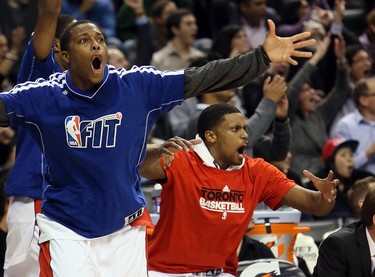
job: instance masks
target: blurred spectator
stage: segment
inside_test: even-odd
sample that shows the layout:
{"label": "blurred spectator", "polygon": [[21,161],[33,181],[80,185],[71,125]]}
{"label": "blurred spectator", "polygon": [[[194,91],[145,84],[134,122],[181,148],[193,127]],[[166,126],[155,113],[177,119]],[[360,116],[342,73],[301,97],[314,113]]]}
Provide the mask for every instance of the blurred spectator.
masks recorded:
{"label": "blurred spectator", "polygon": [[337,123],[337,129],[336,134],[345,138],[357,140],[359,141],[359,145],[354,154],[355,166],[357,168],[369,171],[373,174],[375,174],[375,77],[370,77],[358,82],[354,90],[353,97],[357,107],[354,112],[348,114]]}
{"label": "blurred spectator", "polygon": [[[182,69],[188,67],[194,59],[206,56],[205,53],[193,47],[196,37],[198,29],[195,17],[192,12],[186,9],[179,9],[169,15],[166,24],[167,32],[169,40],[166,46],[153,54],[151,64],[152,65],[161,70],[171,70]],[[165,120],[171,124],[173,135],[176,135],[184,137],[188,122],[190,117],[194,112],[196,108],[197,102],[197,98],[191,98],[184,101],[183,104],[173,109],[168,114],[169,120]],[[165,135],[164,139],[168,139],[172,134]]]}
{"label": "blurred spectator", "polygon": [[11,88],[10,87],[14,85],[9,79],[8,77],[13,69],[17,63],[19,59],[19,57],[21,46],[25,38],[25,32],[23,27],[16,27],[12,32],[11,43],[11,47],[9,47],[8,40],[5,35],[0,33],[0,86],[2,92],[6,90]]}
{"label": "blurred spectator", "polygon": [[[249,44],[244,30],[241,25],[235,24],[229,24],[221,29],[213,43],[209,53],[214,56],[216,55],[220,58],[227,58],[232,57],[249,52],[251,48]],[[243,106],[242,87],[235,90],[235,95],[233,99],[235,103],[234,105],[241,110],[241,112],[247,116]],[[256,109],[258,104],[263,96],[262,91],[257,103],[254,104]],[[249,118],[252,114],[248,116]]]}
{"label": "blurred spectator", "polygon": [[373,65],[373,61],[369,54],[362,45],[357,44],[348,46],[346,52],[346,59],[349,64],[349,69],[348,67],[350,81],[351,93],[351,98],[347,99],[345,103],[338,113],[337,112],[335,118],[330,127],[329,132],[330,137],[336,136],[337,130],[336,131],[338,121],[346,115],[356,110],[356,105],[353,96],[355,86],[361,79],[370,77],[371,73],[371,69]]}
{"label": "blurred spectator", "polygon": [[[2,265],[4,264],[6,247],[6,238],[8,230],[8,227],[6,221],[9,202],[9,199],[5,196],[4,189],[6,182],[8,176],[10,171],[10,168],[4,168],[0,169],[0,264]],[[0,276],[3,276],[4,272],[3,266],[1,266],[0,271]]]}
{"label": "blurred spectator", "polygon": [[117,68],[122,67],[128,70],[131,68],[129,61],[126,58],[125,54],[119,49],[115,47],[111,46],[109,46],[108,49],[108,64],[115,66]]}
{"label": "blurred spectator", "polygon": [[[358,141],[354,140],[346,139],[342,137],[336,137],[327,141],[322,151],[322,159],[325,165],[316,175],[322,178],[331,170],[334,172],[334,178],[340,179],[340,183],[337,187],[337,193],[336,202],[334,208],[326,218],[346,218],[351,216],[352,214],[347,195],[349,190],[357,180],[374,175],[369,172],[363,170],[355,169],[354,164],[353,154],[356,150],[358,146]],[[313,184],[309,183],[309,188],[315,190]]]}
{"label": "blurred spectator", "polygon": [[205,53],[193,47],[197,36],[198,27],[196,24],[196,19],[192,12],[186,9],[179,9],[169,15],[166,24],[168,39],[169,39],[167,45],[153,54],[151,64],[161,70],[174,70],[186,68],[190,65],[192,59],[199,57],[205,56]]}
{"label": "blurred spectator", "polygon": [[[137,27],[136,20],[137,16],[136,12],[133,8],[128,5],[129,1],[125,1],[123,3],[116,15],[116,25],[117,35],[120,40],[124,42],[130,39],[135,39],[137,36]],[[159,25],[158,19],[165,20],[165,16],[169,13],[167,8],[165,11],[167,13],[163,14],[165,2],[173,2],[171,1],[163,1],[163,3],[157,3],[162,0],[155,1],[153,0],[143,0],[143,4],[145,16],[149,17],[151,16],[154,21],[153,24]],[[194,2],[191,0],[174,0],[175,5],[179,8],[184,8],[188,9],[193,12],[194,8]],[[134,1],[130,1],[134,4]]]}
{"label": "blurred spectator", "polygon": [[275,161],[269,162],[275,166],[287,176],[287,178],[292,180],[297,184],[303,186],[301,179],[299,174],[290,169],[292,158],[292,153],[289,151],[285,159],[281,161]]}
{"label": "blurred spectator", "polygon": [[289,83],[288,88],[289,110],[289,117],[291,121],[292,131],[292,144],[291,151],[293,156],[291,169],[297,173],[302,178],[302,170],[307,169],[315,174],[323,165],[321,158],[321,152],[324,145],[328,139],[327,129],[333,120],[335,114],[342,106],[350,95],[348,72],[345,61],[345,43],[342,37],[335,40],[335,51],[338,67],[336,74],[335,85],[322,102],[322,95],[321,91],[315,89],[310,81],[312,73],[317,70],[317,64],[325,54],[330,43],[329,37],[326,37],[323,43],[319,45],[312,58],[308,60]]}
{"label": "blurred spectator", "polygon": [[[359,37],[359,41],[367,51],[372,59],[373,61],[375,58],[375,8],[374,8],[367,14],[366,19],[366,28],[363,34]],[[372,74],[375,74],[375,65],[373,62],[372,67]]]}
{"label": "blurred spectator", "polygon": [[261,76],[252,82],[246,85],[242,89],[242,95],[243,105],[246,112],[246,116],[249,117],[255,113],[257,107],[263,96],[263,87],[264,81],[268,76],[272,76],[279,75],[287,80],[289,75],[290,69],[290,64],[285,62],[272,62],[268,70]]}
{"label": "blurred spectator", "polygon": [[366,194],[370,188],[375,188],[375,178],[374,176],[370,176],[362,179],[357,180],[354,184],[349,190],[347,194],[348,198],[348,201],[352,211],[352,215],[357,218],[359,219],[360,217],[361,207],[365,198]]}
{"label": "blurred spectator", "polygon": [[254,48],[262,44],[265,38],[267,32],[266,21],[268,19],[272,19],[278,26],[279,19],[277,13],[272,9],[267,7],[267,0],[238,0],[240,19],[250,45]]}
{"label": "blurred spectator", "polygon": [[8,169],[12,167],[14,163],[15,157],[15,146],[16,132],[10,127],[0,127],[0,169],[8,168]]}
{"label": "blurred spectator", "polygon": [[213,42],[212,49],[211,47],[211,52],[218,54],[222,58],[234,57],[240,54],[243,54],[251,50],[250,44],[249,44],[244,30],[241,25],[231,24],[226,26],[221,30],[216,38]]}
{"label": "blurred spectator", "polygon": [[[0,32],[4,34],[9,42],[13,43],[13,31],[18,27],[23,27],[24,29],[25,38],[29,38],[34,29],[37,19],[37,13],[38,1],[34,0],[0,0]],[[13,65],[9,78],[11,83],[15,84],[17,80],[17,76],[21,60],[20,58],[16,63],[14,67]],[[23,40],[19,50],[18,56],[21,57],[26,49],[27,43],[28,40]]]}
{"label": "blurred spectator", "polygon": [[67,14],[73,16],[77,20],[90,20],[98,24],[98,25],[102,30],[108,41],[110,42],[111,39],[116,38],[115,22],[115,12],[114,5],[112,0],[63,0],[62,2],[61,13]]}
{"label": "blurred spectator", "polygon": [[152,18],[147,18],[144,5],[144,0],[124,0],[124,3],[130,8],[131,8],[136,16],[135,22],[136,26],[136,38],[126,40],[122,45],[122,47],[133,63],[139,66],[144,65],[148,65],[150,64],[153,53],[165,46],[168,40],[166,26],[166,21],[171,13],[177,10],[176,4],[171,0],[159,0],[153,3],[152,8]]}

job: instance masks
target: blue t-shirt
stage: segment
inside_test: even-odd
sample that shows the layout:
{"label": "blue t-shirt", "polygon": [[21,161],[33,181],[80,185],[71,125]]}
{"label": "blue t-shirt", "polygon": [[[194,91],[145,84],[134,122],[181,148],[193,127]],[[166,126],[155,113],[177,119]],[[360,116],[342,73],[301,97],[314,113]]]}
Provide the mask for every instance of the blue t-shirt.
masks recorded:
{"label": "blue t-shirt", "polygon": [[[26,129],[19,127],[18,131],[16,149],[16,158],[14,166],[13,166],[5,187],[5,192],[7,196],[25,196],[34,199],[40,199],[42,192],[42,183],[43,157],[39,147],[37,145]],[[33,40],[31,39],[28,44],[27,49],[23,57],[21,67],[18,76],[18,83],[22,83],[28,81],[34,81],[39,78],[43,78],[48,79],[50,75],[56,72],[61,72],[62,70],[58,63],[54,59],[54,54],[52,48],[50,54],[46,60],[42,62],[36,59],[34,51]]]}
{"label": "blue t-shirt", "polygon": [[46,160],[43,184],[42,209],[45,215],[87,238],[97,237],[109,234],[123,227],[125,217],[145,206],[145,199],[140,187],[141,180],[138,169],[145,155],[148,136],[156,119],[183,101],[184,71],[162,72],[152,67],[134,67],[128,71],[110,66],[106,66],[103,81],[88,92],[80,90],[72,85],[69,72],[52,74],[48,80],[39,79],[35,82],[28,82],[18,85],[8,93],[0,94],[0,98],[4,101],[10,124],[25,126],[38,144]]}

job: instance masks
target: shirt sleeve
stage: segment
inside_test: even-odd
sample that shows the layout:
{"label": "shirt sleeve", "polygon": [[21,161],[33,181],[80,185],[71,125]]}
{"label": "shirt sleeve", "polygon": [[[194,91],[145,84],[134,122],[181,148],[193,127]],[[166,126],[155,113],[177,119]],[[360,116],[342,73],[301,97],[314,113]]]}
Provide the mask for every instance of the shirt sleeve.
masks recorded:
{"label": "shirt sleeve", "polygon": [[269,67],[270,61],[262,46],[242,55],[237,56],[233,58],[215,60],[210,62],[203,66],[187,68],[185,71],[184,98],[187,98],[210,92],[216,92],[236,88],[248,84],[262,74]]}

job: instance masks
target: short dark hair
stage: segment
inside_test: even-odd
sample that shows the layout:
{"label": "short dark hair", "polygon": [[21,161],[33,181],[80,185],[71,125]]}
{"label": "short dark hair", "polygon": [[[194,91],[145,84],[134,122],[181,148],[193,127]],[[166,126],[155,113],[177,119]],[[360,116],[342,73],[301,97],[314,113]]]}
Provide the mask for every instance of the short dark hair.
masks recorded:
{"label": "short dark hair", "polygon": [[161,16],[165,7],[171,2],[174,2],[171,0],[159,0],[155,2],[154,3],[152,6],[152,10],[151,12],[152,18],[162,17]]}
{"label": "short dark hair", "polygon": [[371,183],[375,183],[375,176],[370,176],[363,178],[356,181],[355,182],[350,188],[347,193],[347,197],[349,205],[351,208],[354,214],[359,217],[360,215],[360,207],[358,206],[358,202],[360,198],[364,198],[369,189],[369,184]]}
{"label": "short dark hair", "polygon": [[58,17],[57,24],[55,32],[55,38],[57,39],[61,39],[62,34],[67,27],[71,24],[72,24],[75,19],[71,16],[66,14],[60,14]]}
{"label": "short dark hair", "polygon": [[181,21],[181,19],[185,16],[189,15],[193,15],[193,12],[187,9],[181,8],[171,13],[167,19],[166,24],[167,35],[168,39],[170,39],[174,37],[172,30],[173,27],[179,28]]}
{"label": "short dark hair", "polygon": [[366,78],[362,79],[356,83],[353,94],[353,98],[357,106],[358,107],[359,107],[360,97],[367,95],[369,91],[368,82],[370,80],[375,80],[375,77],[368,77],[370,78]]}
{"label": "short dark hair", "polygon": [[346,50],[345,55],[347,60],[350,66],[353,62],[353,57],[360,51],[365,51],[367,52],[365,48],[360,44],[355,44],[351,45],[348,45],[346,48]]}
{"label": "short dark hair", "polygon": [[204,142],[206,141],[204,135],[206,131],[211,130],[222,122],[224,121],[224,116],[228,114],[239,113],[241,113],[239,109],[232,105],[228,104],[215,104],[208,107],[202,111],[198,118],[197,129],[198,129],[198,133],[201,138]]}
{"label": "short dark hair", "polygon": [[366,195],[365,199],[361,208],[361,220],[365,226],[369,227],[373,225],[373,217],[375,214],[375,188],[370,188]]}
{"label": "short dark hair", "polygon": [[86,20],[79,20],[81,21],[77,21],[67,27],[63,32],[61,36],[60,45],[61,50],[63,51],[67,51],[69,48],[69,44],[71,41],[72,30],[76,28],[78,26],[86,24],[92,24],[96,26],[98,25],[93,22],[94,21]]}
{"label": "short dark hair", "polygon": [[220,55],[221,58],[227,58],[229,57],[232,50],[231,44],[234,37],[242,30],[243,30],[242,26],[241,26],[237,24],[230,24],[225,26],[220,30],[213,43],[211,50],[212,51]]}

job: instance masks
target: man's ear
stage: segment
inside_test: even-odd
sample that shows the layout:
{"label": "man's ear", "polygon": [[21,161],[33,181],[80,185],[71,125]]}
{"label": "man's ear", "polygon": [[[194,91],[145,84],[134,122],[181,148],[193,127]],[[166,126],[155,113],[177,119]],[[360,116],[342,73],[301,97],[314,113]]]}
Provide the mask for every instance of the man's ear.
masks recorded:
{"label": "man's ear", "polygon": [[70,57],[68,53],[66,52],[68,51],[62,51],[61,54],[61,56],[65,64],[69,64],[70,62]]}
{"label": "man's ear", "polygon": [[60,44],[60,40],[55,38],[53,43],[54,53],[57,53],[61,51]]}
{"label": "man's ear", "polygon": [[215,133],[212,131],[206,131],[205,134],[205,138],[206,142],[211,143],[215,143],[217,138]]}

